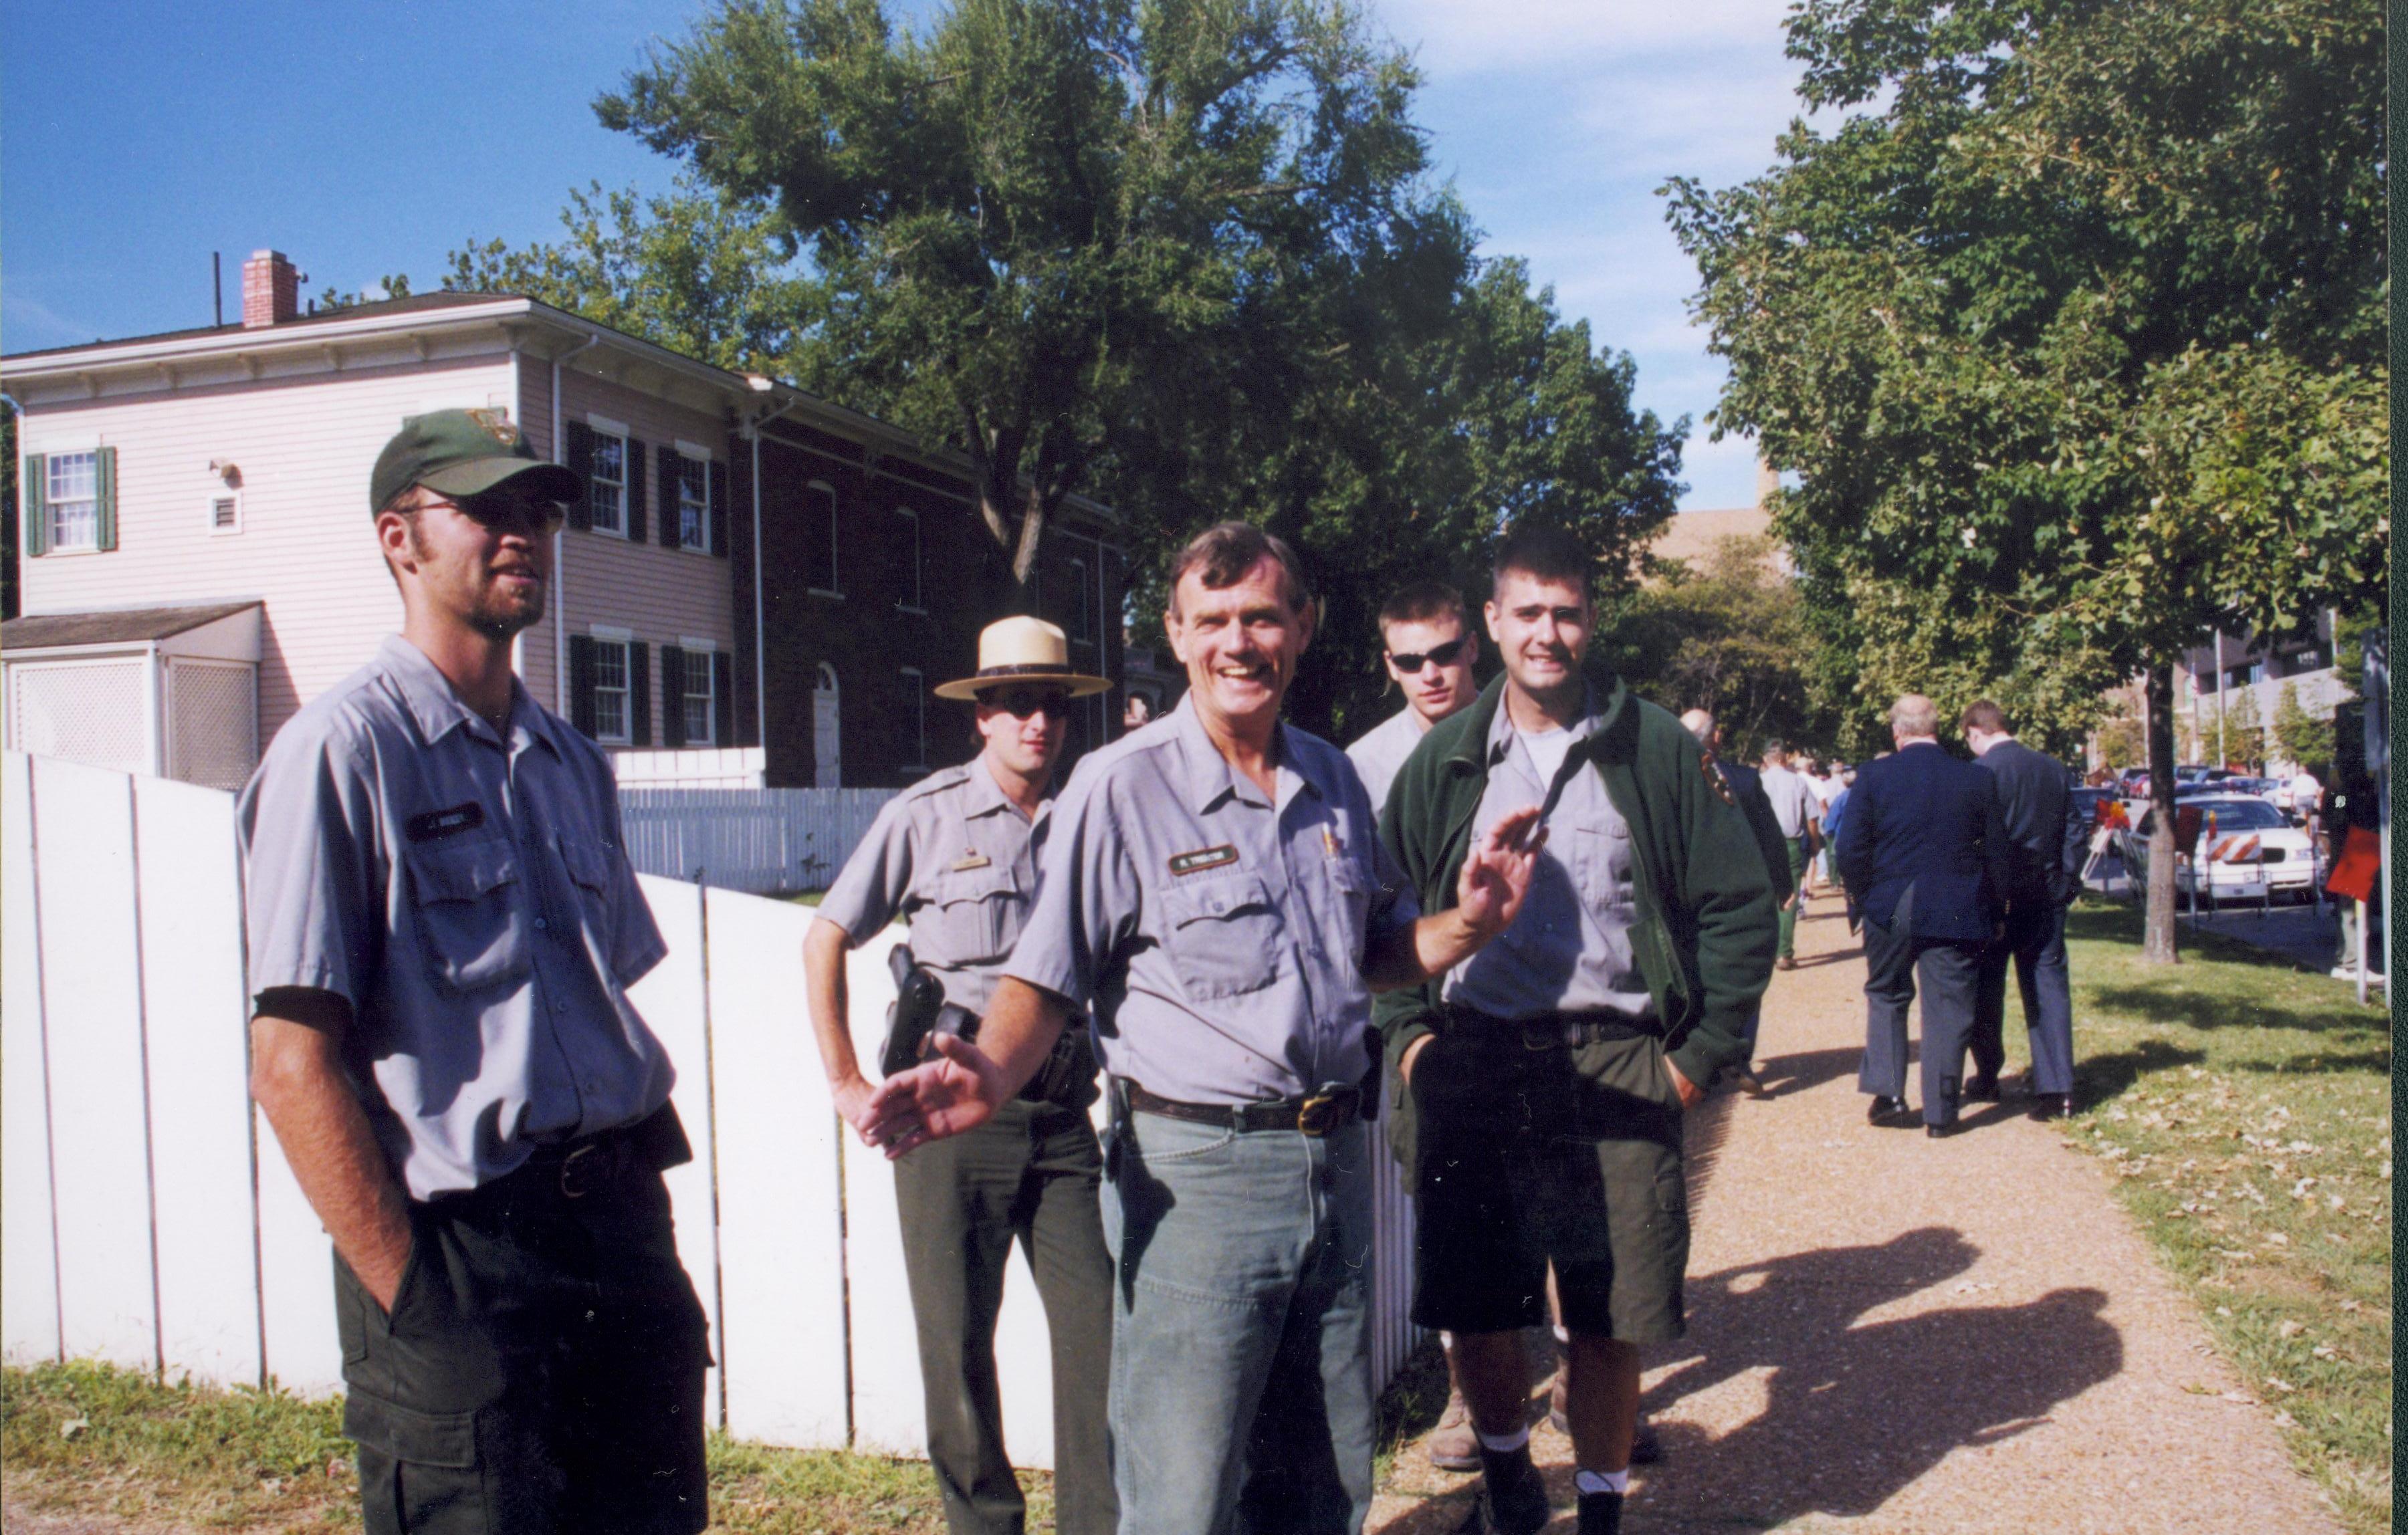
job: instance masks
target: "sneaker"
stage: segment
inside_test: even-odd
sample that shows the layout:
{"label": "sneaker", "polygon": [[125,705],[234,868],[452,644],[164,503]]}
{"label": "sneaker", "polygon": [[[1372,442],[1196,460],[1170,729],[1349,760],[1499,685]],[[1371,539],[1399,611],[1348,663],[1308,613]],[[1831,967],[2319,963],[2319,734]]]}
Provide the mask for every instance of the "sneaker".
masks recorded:
{"label": "sneaker", "polygon": [[1425,1453],[1431,1466],[1450,1471],[1469,1471],[1481,1469],[1480,1447],[1466,1403],[1459,1391],[1451,1393],[1440,1420],[1425,1440]]}

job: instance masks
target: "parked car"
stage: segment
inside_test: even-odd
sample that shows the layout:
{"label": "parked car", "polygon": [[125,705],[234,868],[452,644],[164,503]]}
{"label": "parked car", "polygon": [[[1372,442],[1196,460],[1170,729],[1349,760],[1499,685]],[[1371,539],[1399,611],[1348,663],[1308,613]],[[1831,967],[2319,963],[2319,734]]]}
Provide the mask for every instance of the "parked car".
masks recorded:
{"label": "parked car", "polygon": [[[2193,854],[2178,863],[2175,879],[2178,896],[2188,896],[2196,886],[2200,902],[2210,905],[2227,899],[2259,900],[2272,896],[2300,902],[2312,898],[2317,874],[2313,846],[2306,834],[2266,800],[2254,795],[2206,792],[2181,794],[2178,813],[2201,812]],[[2154,823],[2154,811],[2143,812],[2122,840],[2121,854],[2135,882],[2146,882],[2149,839]]]}
{"label": "parked car", "polygon": [[2096,830],[2100,817],[2106,804],[2126,797],[2116,789],[2102,786],[2093,787],[2085,786],[2073,789],[2071,793],[2072,813],[2080,817],[2085,835]]}

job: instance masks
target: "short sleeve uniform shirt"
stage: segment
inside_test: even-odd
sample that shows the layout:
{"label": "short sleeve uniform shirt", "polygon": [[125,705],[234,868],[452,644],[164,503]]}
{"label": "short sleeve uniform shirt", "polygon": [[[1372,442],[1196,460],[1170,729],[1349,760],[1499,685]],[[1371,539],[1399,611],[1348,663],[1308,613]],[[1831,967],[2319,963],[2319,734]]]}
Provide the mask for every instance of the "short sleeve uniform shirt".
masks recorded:
{"label": "short sleeve uniform shirt", "polygon": [[818,915],[844,928],[854,945],[860,944],[898,915],[908,922],[913,957],[939,975],[947,1000],[983,1015],[1001,970],[1022,929],[1038,881],[1037,858],[1050,823],[1050,803],[1030,818],[1010,803],[981,760],[936,772],[889,801],[819,906]]}
{"label": "short sleeve uniform shirt", "polygon": [[507,739],[467,707],[423,653],[391,636],[370,664],[303,709],[278,734],[236,807],[246,870],[251,989],[313,988],[344,997],[354,1020],[344,1040],[347,1065],[382,1147],[413,1198],[471,1188],[516,1169],[538,1144],[638,1122],[666,1102],[675,1076],[666,1054],[625,994],[666,952],[621,844],[615,782],[604,753],[515,684]]}
{"label": "short sleeve uniform shirt", "polygon": [[1361,971],[1369,942],[1419,915],[1416,903],[1377,835],[1368,795],[1347,758],[1325,740],[1280,725],[1275,795],[1268,796],[1225,760],[1203,729],[1190,696],[1159,721],[1084,758],[1055,803],[1037,901],[1004,973],[1095,1011],[1098,1054],[1106,1070],[1174,1100],[1225,1104],[1298,1097],[1329,1083],[1358,1083],[1370,1068],[1369,997]]}
{"label": "short sleeve uniform shirt", "polygon": [[1364,735],[1346,749],[1346,755],[1357,771],[1367,791],[1375,819],[1382,811],[1394,778],[1427,733],[1409,706]]}

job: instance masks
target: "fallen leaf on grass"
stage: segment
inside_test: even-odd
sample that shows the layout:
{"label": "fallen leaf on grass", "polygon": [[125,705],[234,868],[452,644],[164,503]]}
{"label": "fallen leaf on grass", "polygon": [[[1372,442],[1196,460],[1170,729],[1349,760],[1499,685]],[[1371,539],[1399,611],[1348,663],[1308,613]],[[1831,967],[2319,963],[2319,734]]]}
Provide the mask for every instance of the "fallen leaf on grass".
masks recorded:
{"label": "fallen leaf on grass", "polygon": [[79,1416],[64,1421],[61,1426],[60,1431],[62,1439],[73,1440],[91,1428],[90,1419]]}

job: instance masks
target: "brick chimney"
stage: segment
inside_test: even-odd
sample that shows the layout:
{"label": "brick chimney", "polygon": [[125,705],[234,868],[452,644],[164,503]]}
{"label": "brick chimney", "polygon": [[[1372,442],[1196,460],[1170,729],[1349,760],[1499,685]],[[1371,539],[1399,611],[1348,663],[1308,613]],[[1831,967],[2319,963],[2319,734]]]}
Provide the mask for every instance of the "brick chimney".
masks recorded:
{"label": "brick chimney", "polygon": [[264,327],[299,317],[298,271],[284,255],[270,249],[253,251],[243,266],[243,325],[247,328]]}

